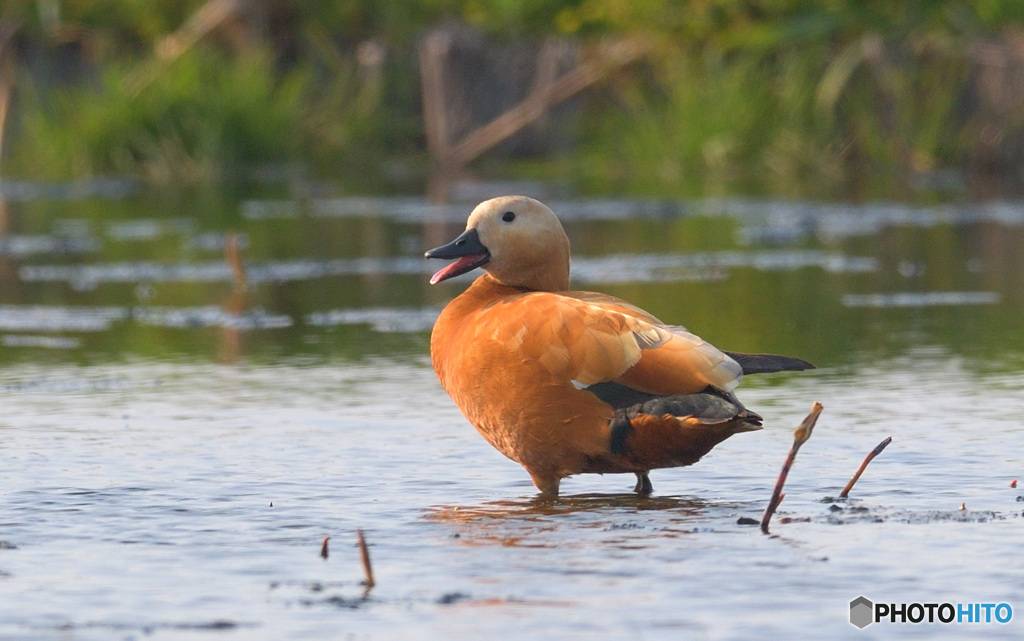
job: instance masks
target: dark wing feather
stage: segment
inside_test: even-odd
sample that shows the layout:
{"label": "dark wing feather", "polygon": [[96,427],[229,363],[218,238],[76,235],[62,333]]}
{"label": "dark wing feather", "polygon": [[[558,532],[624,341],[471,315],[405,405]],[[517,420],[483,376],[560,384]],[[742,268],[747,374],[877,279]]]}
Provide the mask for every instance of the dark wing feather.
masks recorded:
{"label": "dark wing feather", "polygon": [[769,373],[785,371],[800,371],[815,369],[815,365],[803,359],[786,356],[770,354],[749,354],[733,352],[724,352],[741,365],[744,374],[752,374]]}
{"label": "dark wing feather", "polygon": [[644,403],[658,397],[657,395],[646,393],[616,382],[603,382],[585,387],[587,391],[594,393],[599,399],[617,409],[621,409]]}

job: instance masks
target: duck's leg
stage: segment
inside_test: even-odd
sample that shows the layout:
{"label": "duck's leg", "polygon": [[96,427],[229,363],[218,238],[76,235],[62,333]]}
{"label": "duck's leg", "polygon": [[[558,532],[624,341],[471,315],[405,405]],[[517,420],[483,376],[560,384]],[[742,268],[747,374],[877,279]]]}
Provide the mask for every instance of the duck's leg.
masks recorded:
{"label": "duck's leg", "polygon": [[650,495],[653,491],[653,486],[650,480],[648,471],[636,472],[637,482],[634,490],[637,494],[644,495]]}

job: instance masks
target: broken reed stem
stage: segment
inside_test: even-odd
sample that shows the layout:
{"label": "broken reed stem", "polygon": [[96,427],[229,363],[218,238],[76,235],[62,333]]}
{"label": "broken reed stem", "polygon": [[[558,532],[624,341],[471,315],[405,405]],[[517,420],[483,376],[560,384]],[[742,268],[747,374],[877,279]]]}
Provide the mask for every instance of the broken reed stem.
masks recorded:
{"label": "broken reed stem", "polygon": [[867,455],[854,475],[841,492],[840,498],[847,498],[849,493],[855,484],[859,479],[869,463],[887,447],[893,441],[891,436],[885,439],[880,443]]}
{"label": "broken reed stem", "polygon": [[823,407],[820,403],[816,402],[812,406],[811,411],[793,432],[794,440],[778,478],[769,503],[762,518],[761,527],[762,533],[769,533],[768,525],[784,496],[782,492],[786,479],[795,459],[796,454],[800,448],[810,437]]}
{"label": "broken reed stem", "polygon": [[240,256],[238,245],[238,235],[235,233],[230,233],[225,236],[224,243],[224,249],[225,259],[232,273],[232,282],[234,290],[239,292],[244,291],[247,287],[247,277],[245,268]]}
{"label": "broken reed stem", "polygon": [[365,585],[368,590],[376,585],[375,584],[368,549],[363,533],[361,529],[357,529],[357,539],[365,576]]}

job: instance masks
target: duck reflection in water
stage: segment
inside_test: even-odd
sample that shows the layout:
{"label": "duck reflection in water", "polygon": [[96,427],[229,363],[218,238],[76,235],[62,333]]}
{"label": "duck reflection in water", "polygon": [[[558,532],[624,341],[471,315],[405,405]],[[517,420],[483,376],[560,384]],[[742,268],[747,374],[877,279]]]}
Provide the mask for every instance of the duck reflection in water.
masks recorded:
{"label": "duck reflection in water", "polygon": [[[720,503],[687,496],[653,497],[629,493],[613,495],[599,494],[584,494],[562,497],[556,500],[541,494],[527,499],[494,501],[475,505],[442,505],[428,509],[425,516],[427,520],[445,523],[458,529],[452,536],[467,545],[493,545],[536,548],[559,547],[580,537],[566,533],[565,528],[598,533],[598,537],[614,546],[618,540],[623,546],[634,547],[643,544],[632,534],[620,538],[615,531],[655,528],[660,538],[690,535],[695,527],[706,527],[709,520],[717,520],[718,516],[735,524],[735,513],[756,511],[758,504]],[[648,518],[642,522],[634,520],[641,512],[658,513],[653,522]]]}

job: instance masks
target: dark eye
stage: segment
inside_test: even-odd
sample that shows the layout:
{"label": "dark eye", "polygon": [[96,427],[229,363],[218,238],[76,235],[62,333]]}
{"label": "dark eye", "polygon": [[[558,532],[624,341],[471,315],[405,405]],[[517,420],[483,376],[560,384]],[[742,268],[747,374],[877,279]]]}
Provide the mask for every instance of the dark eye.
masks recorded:
{"label": "dark eye", "polygon": [[511,211],[508,211],[503,214],[502,219],[504,222],[508,223],[512,222],[515,218],[515,213]]}

